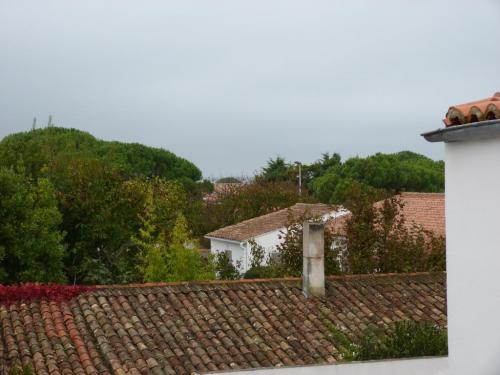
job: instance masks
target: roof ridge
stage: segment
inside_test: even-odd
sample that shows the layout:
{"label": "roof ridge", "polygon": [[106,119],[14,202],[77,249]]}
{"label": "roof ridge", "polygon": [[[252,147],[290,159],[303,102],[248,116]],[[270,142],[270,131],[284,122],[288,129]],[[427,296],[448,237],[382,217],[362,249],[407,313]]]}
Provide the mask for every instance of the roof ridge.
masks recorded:
{"label": "roof ridge", "polygon": [[[264,220],[275,215],[279,215],[288,210],[292,213],[298,208],[313,208],[315,207],[323,209],[327,208],[332,211],[336,210],[336,206],[324,204],[325,203],[302,203],[298,202],[291,206],[287,207],[245,220],[240,222],[223,227],[210,232],[205,235],[207,237],[213,237],[231,239],[224,237],[220,236],[220,231],[229,231],[236,228],[240,228],[252,223]],[[278,227],[274,227],[270,231],[286,226],[285,225],[281,225]]]}
{"label": "roof ridge", "polygon": [[279,278],[268,278],[248,279],[226,280],[219,280],[221,279],[213,280],[187,281],[161,282],[138,283],[124,284],[93,285],[93,287],[99,290],[101,289],[116,288],[135,288],[152,287],[175,286],[205,285],[214,285],[237,284],[259,283],[268,282],[284,282],[297,281],[301,280],[301,277],[283,277]]}
{"label": "roof ridge", "polygon": [[294,206],[290,206],[285,208],[274,211],[261,215],[248,219],[241,221],[237,223],[226,226],[215,230],[207,234],[205,235],[209,237],[211,233],[214,233],[222,229],[235,227],[239,225],[247,223],[254,220],[281,212],[282,211],[291,209]]}
{"label": "roof ridge", "polygon": [[389,199],[396,198],[402,198],[410,196],[424,196],[422,195],[429,196],[434,196],[445,197],[445,193],[435,192],[401,192],[397,194],[396,194],[391,197],[383,199],[380,200],[374,203],[375,205],[383,203]]}
{"label": "roof ridge", "polygon": [[328,280],[337,280],[348,279],[346,280],[358,279],[381,278],[399,277],[408,278],[422,276],[446,275],[446,271],[426,271],[424,272],[411,272],[407,273],[403,272],[399,273],[395,272],[389,273],[382,273],[360,274],[336,275],[332,275],[324,277]]}
{"label": "roof ridge", "polygon": [[[244,284],[292,282],[301,281],[303,277],[298,277],[263,278],[251,279],[225,280],[180,281],[172,282],[130,283],[132,284],[120,284],[98,285],[91,286],[97,290],[110,289],[143,288],[156,287],[179,286],[212,285],[233,285]],[[441,275],[445,275],[446,271],[431,271],[427,272],[397,273],[383,273],[359,274],[329,275],[325,276],[326,280],[351,280],[373,278],[380,278],[401,277],[405,278],[419,276]]]}

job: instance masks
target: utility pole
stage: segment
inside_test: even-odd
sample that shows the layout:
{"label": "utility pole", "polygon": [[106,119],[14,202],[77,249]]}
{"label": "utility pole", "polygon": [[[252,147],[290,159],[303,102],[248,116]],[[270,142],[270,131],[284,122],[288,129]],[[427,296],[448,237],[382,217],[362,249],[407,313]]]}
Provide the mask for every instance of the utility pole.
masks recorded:
{"label": "utility pole", "polygon": [[299,171],[298,179],[299,181],[299,197],[301,197],[302,193],[302,176],[301,171],[302,163],[299,161],[295,161],[295,164],[298,165]]}

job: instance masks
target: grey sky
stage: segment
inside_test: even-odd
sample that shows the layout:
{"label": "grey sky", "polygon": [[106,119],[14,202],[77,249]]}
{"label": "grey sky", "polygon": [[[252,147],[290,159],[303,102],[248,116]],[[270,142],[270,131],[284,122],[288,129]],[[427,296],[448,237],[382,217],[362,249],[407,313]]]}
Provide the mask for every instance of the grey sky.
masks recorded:
{"label": "grey sky", "polygon": [[35,115],[42,124],[52,113],[56,124],[88,131],[102,139],[135,142],[166,148],[194,162],[209,176],[252,174],[270,158],[279,154],[290,160],[315,161],[323,151],[338,152],[344,157],[410,149],[435,158],[442,158],[442,146],[428,144],[418,136],[421,132],[439,127],[449,105],[482,98],[500,90],[500,0],[459,1],[415,0],[326,1],[260,0],[98,1],[0,0],[0,138],[15,131],[28,130]]}

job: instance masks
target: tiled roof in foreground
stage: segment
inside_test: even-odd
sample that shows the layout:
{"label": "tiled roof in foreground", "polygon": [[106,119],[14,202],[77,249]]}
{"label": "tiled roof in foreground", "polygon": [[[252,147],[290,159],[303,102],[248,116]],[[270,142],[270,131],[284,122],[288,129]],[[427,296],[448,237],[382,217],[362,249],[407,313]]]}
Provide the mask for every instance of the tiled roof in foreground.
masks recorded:
{"label": "tiled roof in foreground", "polygon": [[320,203],[314,204],[298,203],[290,207],[283,209],[264,215],[254,218],[246,220],[236,224],[221,228],[206,235],[208,237],[226,239],[236,241],[244,241],[269,232],[280,229],[286,226],[291,216],[296,219],[304,216],[317,217],[334,212],[335,207]]}
{"label": "tiled roof in foreground", "polygon": [[1,306],[0,372],[17,360],[31,364],[38,375],[100,374],[155,374],[184,374],[222,370],[310,364],[332,363],[341,359],[340,344],[328,327],[332,325],[352,339],[360,336],[362,331],[371,325],[383,326],[403,319],[430,320],[442,326],[446,326],[445,274],[441,273],[342,276],[327,278],[325,298],[304,298],[299,279],[250,280],[231,282],[180,283],[174,284],[103,287],[81,295],[69,301],[53,302],[42,301]]}

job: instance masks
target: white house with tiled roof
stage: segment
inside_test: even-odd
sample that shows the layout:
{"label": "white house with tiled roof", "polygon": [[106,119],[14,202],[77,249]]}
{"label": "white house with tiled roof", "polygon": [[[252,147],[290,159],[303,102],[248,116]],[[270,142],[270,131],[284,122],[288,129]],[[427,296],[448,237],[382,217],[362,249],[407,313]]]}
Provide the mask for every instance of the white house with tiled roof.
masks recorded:
{"label": "white house with tiled roof", "polygon": [[211,252],[216,253],[225,251],[229,252],[234,263],[239,265],[241,272],[245,272],[249,269],[251,262],[251,248],[249,241],[253,239],[256,243],[264,248],[266,253],[266,257],[272,253],[281,242],[280,235],[286,231],[286,227],[291,217],[297,219],[305,216],[310,217],[321,218],[324,222],[346,212],[344,210],[325,204],[315,204],[297,203],[294,206],[244,221],[233,225],[222,228],[207,234],[205,237],[211,240]]}

